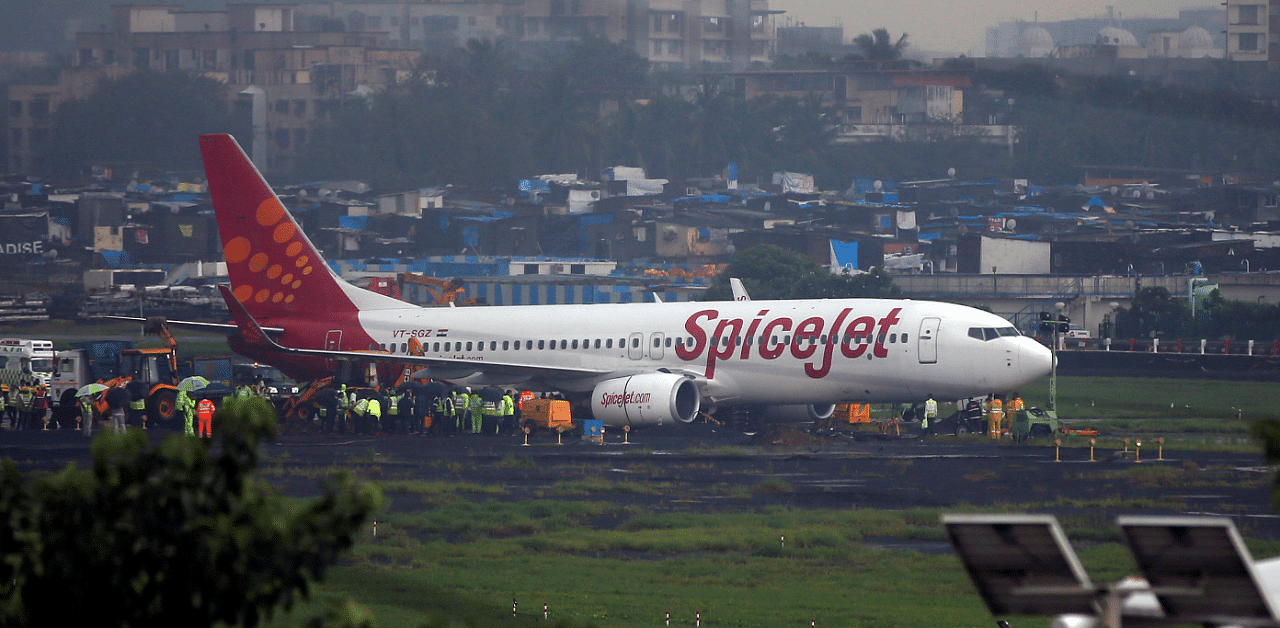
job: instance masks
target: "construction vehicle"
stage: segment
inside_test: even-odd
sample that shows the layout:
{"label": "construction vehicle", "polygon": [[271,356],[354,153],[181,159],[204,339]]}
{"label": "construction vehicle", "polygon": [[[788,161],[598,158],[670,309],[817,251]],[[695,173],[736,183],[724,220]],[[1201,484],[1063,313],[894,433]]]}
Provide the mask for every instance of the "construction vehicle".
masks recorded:
{"label": "construction vehicle", "polygon": [[72,349],[55,353],[57,358],[51,381],[52,395],[58,400],[58,406],[64,410],[76,404],[75,392],[84,385],[96,382],[112,387],[129,383],[132,390],[145,390],[147,415],[153,422],[168,423],[175,419],[178,375],[176,351],[177,341],[169,332],[162,319],[148,319],[144,331],[158,336],[166,345],[160,348],[134,348],[131,341],[96,341],[71,343]]}
{"label": "construction vehicle", "polygon": [[1055,411],[1033,407],[1029,407],[1015,413],[1010,433],[1015,442],[1023,442],[1029,438],[1043,438],[1051,436],[1060,432],[1059,422]]}
{"label": "construction vehicle", "polygon": [[[465,283],[460,277],[448,280],[430,277],[410,272],[398,273],[394,297],[422,305],[473,305],[478,301],[474,298],[462,300],[462,296],[465,290]],[[421,297],[424,290],[429,300]],[[383,293],[391,295],[388,291]]]}
{"label": "construction vehicle", "polygon": [[0,383],[15,386],[27,384],[49,384],[54,370],[54,354],[52,340],[39,340],[6,338],[0,340]]}

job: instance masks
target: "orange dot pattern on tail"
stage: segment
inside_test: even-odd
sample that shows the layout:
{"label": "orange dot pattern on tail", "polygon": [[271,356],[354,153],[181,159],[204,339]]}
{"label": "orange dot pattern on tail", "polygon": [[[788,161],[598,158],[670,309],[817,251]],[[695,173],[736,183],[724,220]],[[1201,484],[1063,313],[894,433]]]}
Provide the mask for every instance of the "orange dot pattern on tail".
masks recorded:
{"label": "orange dot pattern on tail", "polygon": [[[254,214],[254,220],[270,234],[269,243],[264,237],[256,251],[253,242],[244,236],[235,237],[224,246],[225,260],[232,265],[245,265],[251,282],[238,285],[233,291],[237,299],[245,303],[291,304],[297,297],[297,291],[305,287],[304,277],[313,273],[310,257],[300,254],[306,249],[296,225],[287,218],[287,213],[277,199],[273,197],[262,201]],[[283,250],[271,245],[283,245]]]}

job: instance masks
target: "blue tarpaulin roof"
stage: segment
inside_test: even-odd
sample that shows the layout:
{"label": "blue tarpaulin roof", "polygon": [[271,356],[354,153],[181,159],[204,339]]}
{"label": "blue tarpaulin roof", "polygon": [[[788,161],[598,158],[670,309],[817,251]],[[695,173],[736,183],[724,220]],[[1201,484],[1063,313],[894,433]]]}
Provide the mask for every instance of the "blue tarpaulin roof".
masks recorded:
{"label": "blue tarpaulin roof", "polygon": [[339,224],[341,228],[346,229],[364,230],[367,226],[368,220],[368,216],[339,216]]}
{"label": "blue tarpaulin roof", "polygon": [[858,269],[858,242],[847,242],[831,239],[830,244],[837,264],[841,267],[849,267],[854,269]]}

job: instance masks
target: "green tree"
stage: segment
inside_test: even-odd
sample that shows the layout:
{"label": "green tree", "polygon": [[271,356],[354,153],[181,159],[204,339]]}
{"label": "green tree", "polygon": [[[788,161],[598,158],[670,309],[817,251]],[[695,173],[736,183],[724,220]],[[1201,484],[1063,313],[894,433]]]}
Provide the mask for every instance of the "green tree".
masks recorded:
{"label": "green tree", "polygon": [[893,284],[892,277],[879,268],[862,275],[836,275],[807,256],[772,245],[761,245],[736,253],[705,294],[703,300],[732,300],[732,293],[729,283],[730,278],[739,278],[753,300],[820,298],[890,298],[900,295],[900,289]]}
{"label": "green tree", "polygon": [[258,462],[260,442],[274,436],[275,413],[263,400],[232,401],[214,417],[216,447],[200,439],[171,434],[160,446],[150,445],[145,432],[102,433],[93,442],[93,469],[84,472],[72,466],[53,476],[33,479],[20,474],[10,459],[0,468],[0,509],[6,521],[0,528],[0,623],[11,626],[97,625],[108,626],[171,626],[256,625],[308,594],[311,582],[321,579],[382,499],[376,487],[355,488],[345,476],[332,481],[321,497],[308,503],[287,502],[250,475]]}
{"label": "green tree", "polygon": [[1194,331],[1189,306],[1184,299],[1173,297],[1165,287],[1149,287],[1138,290],[1131,301],[1131,307],[1117,311],[1116,335],[1121,338],[1148,338],[1154,332],[1156,336],[1167,338],[1185,337],[1186,333]]}
{"label": "green tree", "polygon": [[872,60],[891,60],[901,58],[909,44],[907,43],[908,33],[903,33],[895,43],[886,28],[877,28],[868,33],[861,34],[854,38],[853,44],[857,49],[862,58]]}
{"label": "green tree", "polygon": [[103,80],[92,96],[60,105],[53,116],[51,137],[44,155],[51,173],[56,176],[73,178],[83,176],[83,166],[95,162],[126,162],[152,165],[163,170],[198,169],[201,163],[196,137],[201,134],[219,132],[247,134],[247,125],[236,121],[228,107],[227,87],[224,83],[184,71],[130,73],[120,78]]}

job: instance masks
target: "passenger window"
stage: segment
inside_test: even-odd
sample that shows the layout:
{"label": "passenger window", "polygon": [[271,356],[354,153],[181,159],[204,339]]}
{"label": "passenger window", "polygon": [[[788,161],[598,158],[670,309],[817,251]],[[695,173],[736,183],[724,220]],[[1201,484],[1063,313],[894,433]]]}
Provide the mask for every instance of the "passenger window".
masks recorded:
{"label": "passenger window", "polygon": [[542,351],[545,347],[545,341],[543,340],[539,340],[538,343],[538,349]]}
{"label": "passenger window", "polygon": [[601,347],[601,340],[597,338],[597,339],[594,340],[594,348],[596,349],[600,349]]}
{"label": "passenger window", "polygon": [[578,349],[578,345],[579,341],[575,338],[572,342],[571,347],[573,349]]}
{"label": "passenger window", "polygon": [[497,349],[497,342],[495,341],[491,341],[490,344],[490,351],[496,351]]}
{"label": "passenger window", "polygon": [[878,335],[877,339],[877,343],[881,345],[885,344],[886,338],[886,334],[882,333]]}
{"label": "passenger window", "polygon": [[568,341],[562,339],[560,342],[560,349],[565,350],[563,349],[567,349],[568,345]]}
{"label": "passenger window", "polygon": [[639,346],[639,338],[637,337],[632,339],[632,348],[638,348]]}
{"label": "passenger window", "polygon": [[904,344],[908,342],[908,334],[904,333],[901,336],[901,340]]}
{"label": "passenger window", "polygon": [[441,348],[441,344],[439,342],[435,342],[433,346],[433,351],[435,352],[439,352]]}
{"label": "passenger window", "polygon": [[665,340],[665,346],[669,349],[672,345],[672,339],[668,336]]}
{"label": "passenger window", "polygon": [[505,351],[509,350],[510,342],[511,341],[503,341],[502,347],[503,351]]}
{"label": "passenger window", "polygon": [[385,352],[386,348],[385,344],[381,344],[381,342],[378,346],[378,349]]}
{"label": "passenger window", "polygon": [[407,343],[402,343],[401,348],[401,353],[403,353],[407,354],[408,352],[408,347]]}
{"label": "passenger window", "polygon": [[891,343],[896,343],[897,341],[897,335],[895,332],[894,334],[890,334],[889,341]]}
{"label": "passenger window", "polygon": [[444,345],[444,351],[448,352],[451,351],[452,342],[446,342]]}
{"label": "passenger window", "polygon": [[654,348],[659,348],[661,345],[661,340],[658,336],[654,336],[652,340],[653,349]]}
{"label": "passenger window", "polygon": [[471,351],[473,350],[473,343],[469,340],[466,344],[466,351],[470,352]]}
{"label": "passenger window", "polygon": [[606,339],[606,348],[608,349],[612,349],[613,347],[613,343],[612,338],[608,338],[610,339]]}

